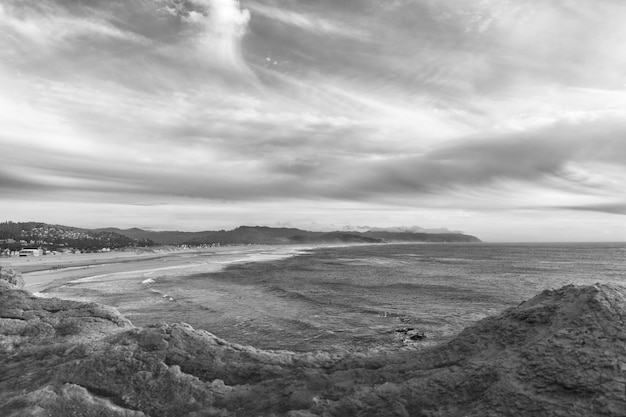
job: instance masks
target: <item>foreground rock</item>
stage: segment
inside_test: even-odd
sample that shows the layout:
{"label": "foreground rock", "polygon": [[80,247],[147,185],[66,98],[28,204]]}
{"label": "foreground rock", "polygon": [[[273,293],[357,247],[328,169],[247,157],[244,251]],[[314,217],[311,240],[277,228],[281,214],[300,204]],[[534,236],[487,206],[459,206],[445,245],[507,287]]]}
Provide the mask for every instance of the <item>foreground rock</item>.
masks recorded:
{"label": "foreground rock", "polygon": [[12,269],[4,268],[0,265],[0,287],[14,288],[18,288],[20,289],[24,287],[24,281],[22,276],[19,272]]}
{"label": "foreground rock", "polygon": [[399,352],[373,356],[333,356],[323,353],[268,352],[226,342],[205,331],[198,331],[185,324],[167,324],[137,329],[111,308],[85,303],[36,298],[23,291],[0,286],[0,416],[350,416],[625,416],[626,408],[626,288],[597,285],[582,287],[571,286],[543,293],[517,307],[478,322],[449,343],[421,352]]}

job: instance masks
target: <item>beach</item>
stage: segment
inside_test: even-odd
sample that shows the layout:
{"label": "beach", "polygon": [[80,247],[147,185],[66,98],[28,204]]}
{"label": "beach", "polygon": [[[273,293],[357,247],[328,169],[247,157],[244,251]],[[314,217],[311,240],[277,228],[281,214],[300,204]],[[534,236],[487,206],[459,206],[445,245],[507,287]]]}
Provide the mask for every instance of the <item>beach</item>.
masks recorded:
{"label": "beach", "polygon": [[65,285],[85,284],[90,282],[96,285],[117,285],[122,281],[142,282],[148,279],[216,272],[229,265],[244,262],[259,262],[292,256],[311,247],[303,245],[280,246],[260,245],[243,245],[192,249],[183,249],[175,247],[167,247],[98,253],[64,254],[22,257],[8,257],[0,258],[0,266],[17,270],[22,273],[25,281],[25,289],[42,296],[48,294]]}

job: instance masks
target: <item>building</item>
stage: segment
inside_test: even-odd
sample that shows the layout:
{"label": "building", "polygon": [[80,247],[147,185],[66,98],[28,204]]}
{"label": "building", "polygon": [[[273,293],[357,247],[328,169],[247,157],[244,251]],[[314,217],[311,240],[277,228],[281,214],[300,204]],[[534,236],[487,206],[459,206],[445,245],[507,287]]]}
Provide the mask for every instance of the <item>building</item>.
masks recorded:
{"label": "building", "polygon": [[18,252],[20,257],[33,256],[39,256],[43,255],[43,250],[40,248],[24,248]]}

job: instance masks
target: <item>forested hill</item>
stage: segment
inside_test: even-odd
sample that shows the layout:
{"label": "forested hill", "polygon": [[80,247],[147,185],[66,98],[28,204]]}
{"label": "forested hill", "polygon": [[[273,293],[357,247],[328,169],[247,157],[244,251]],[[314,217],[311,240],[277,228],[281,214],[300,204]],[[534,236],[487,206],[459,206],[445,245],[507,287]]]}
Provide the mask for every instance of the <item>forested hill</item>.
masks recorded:
{"label": "forested hill", "polygon": [[371,231],[365,232],[348,231],[316,232],[303,230],[295,228],[276,228],[256,226],[242,226],[232,230],[194,232],[162,231],[157,232],[141,230],[136,228],[123,230],[115,228],[100,229],[98,230],[114,232],[136,239],[148,239],[159,244],[171,244],[175,245],[186,244],[192,245],[209,244],[277,244],[320,243],[374,243],[397,242],[480,242],[480,239],[473,236],[460,233],[422,233]]}
{"label": "forested hill", "polygon": [[72,249],[89,251],[93,250],[112,249],[140,246],[151,246],[156,244],[148,239],[131,237],[113,231],[85,229],[60,225],[54,225],[38,222],[1,222],[0,227],[0,250],[7,250],[16,251],[28,247],[39,247],[51,250]]}

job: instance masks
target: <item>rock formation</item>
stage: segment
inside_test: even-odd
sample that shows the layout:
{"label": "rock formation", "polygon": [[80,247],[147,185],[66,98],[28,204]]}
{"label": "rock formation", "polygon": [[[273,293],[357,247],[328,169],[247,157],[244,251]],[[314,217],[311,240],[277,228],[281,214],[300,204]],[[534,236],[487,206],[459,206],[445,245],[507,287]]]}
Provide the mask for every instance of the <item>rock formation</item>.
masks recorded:
{"label": "rock formation", "polygon": [[22,276],[19,272],[12,269],[4,268],[0,265],[0,286],[12,288],[18,288],[20,289],[24,287],[24,281]]}
{"label": "rock formation", "polygon": [[134,327],[113,309],[95,304],[36,298],[22,290],[0,287],[0,416],[108,416],[112,417],[167,416],[490,416],[626,416],[626,288],[598,284],[584,287],[569,286],[541,294],[528,301],[469,327],[451,342],[428,350],[381,353],[374,355],[332,355],[323,352],[301,353],[261,350],[224,341],[205,331],[198,331],[185,324],[164,324],[143,328]]}

